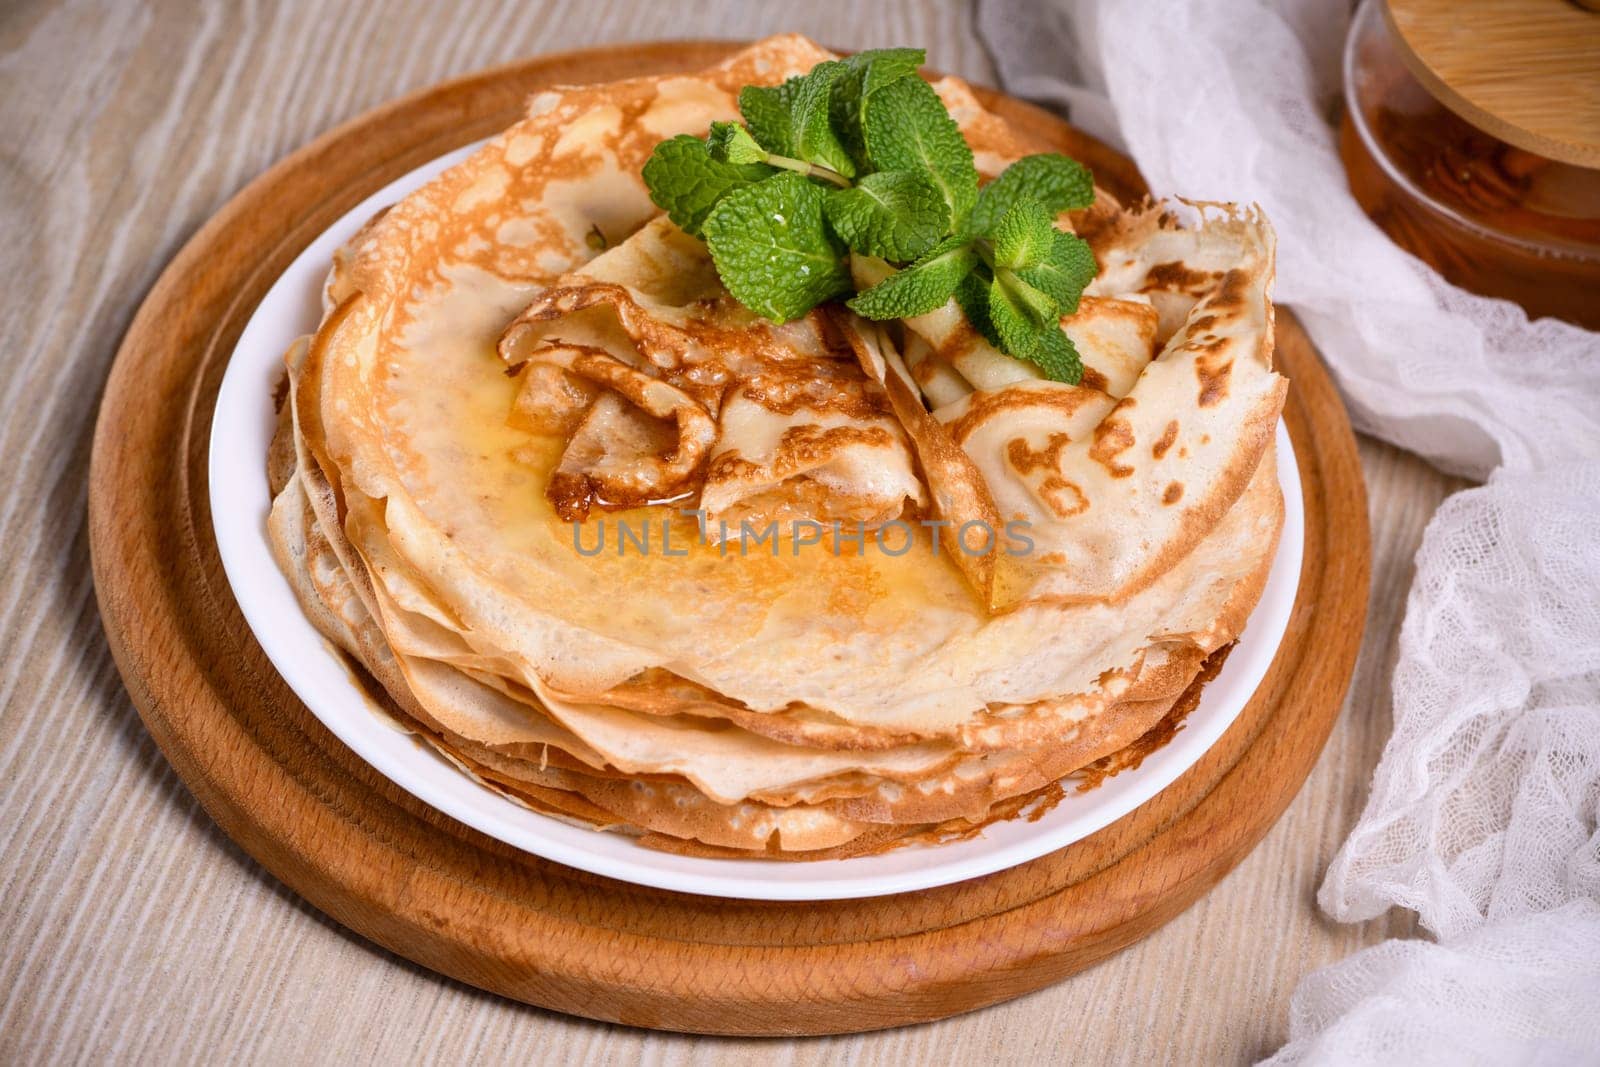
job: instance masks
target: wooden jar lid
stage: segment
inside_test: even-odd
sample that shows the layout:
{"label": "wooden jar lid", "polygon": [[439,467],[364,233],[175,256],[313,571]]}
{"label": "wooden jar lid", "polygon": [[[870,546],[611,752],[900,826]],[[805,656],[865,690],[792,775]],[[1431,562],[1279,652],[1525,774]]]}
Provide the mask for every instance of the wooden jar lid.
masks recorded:
{"label": "wooden jar lid", "polygon": [[1384,0],[1385,13],[1401,54],[1411,72],[1443,103],[1481,129],[1506,142],[1548,158],[1585,167],[1600,167],[1600,12],[1572,0]]}

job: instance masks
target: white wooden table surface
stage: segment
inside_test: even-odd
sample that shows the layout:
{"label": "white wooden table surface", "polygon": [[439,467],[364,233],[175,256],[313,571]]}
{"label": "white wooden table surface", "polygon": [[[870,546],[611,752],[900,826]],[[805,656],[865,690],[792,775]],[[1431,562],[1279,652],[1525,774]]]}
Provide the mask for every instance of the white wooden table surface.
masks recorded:
{"label": "white wooden table surface", "polygon": [[1362,442],[1373,529],[1373,596],[1365,646],[1346,710],[1306,788],[1263,844],[1207,897],[1154,936],[1077,977],[1009,1004],[929,1026],[864,1036],[772,1042],[677,1037],[567,1018],[505,1001],[426,972],[349,934],[293,896],[219,832],[167,766],[126,697],[101,633],[89,571],[84,487],[96,404],[117,344],[145,292],[186,238],[252,176],[322,131],[400,93],[480,67],[536,53],[616,40],[698,36],[749,37],[791,28],[844,47],[925,44],[932,65],[983,82],[993,76],[964,4],[934,0],[775,0],[333,3],[156,2],[0,0],[0,456],[5,474],[0,512],[0,1062],[393,1062],[413,1060],[551,1062],[811,1062],[1238,1061],[1271,1052],[1286,1036],[1288,995],[1306,972],[1410,926],[1400,915],[1361,926],[1335,926],[1317,912],[1313,896],[1327,862],[1356,817],[1389,725],[1388,683],[1411,560],[1428,515],[1456,484],[1390,447]]}

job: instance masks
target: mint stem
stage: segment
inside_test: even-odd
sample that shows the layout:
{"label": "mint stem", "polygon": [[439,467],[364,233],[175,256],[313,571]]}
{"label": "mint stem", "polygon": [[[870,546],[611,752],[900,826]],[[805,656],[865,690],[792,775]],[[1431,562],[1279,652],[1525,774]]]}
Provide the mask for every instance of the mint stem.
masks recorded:
{"label": "mint stem", "polygon": [[984,238],[977,238],[972,243],[972,247],[984,263],[991,271],[995,271],[995,263],[992,242]]}
{"label": "mint stem", "polygon": [[848,178],[830,168],[801,160],[774,154],[768,154],[765,161],[770,165],[796,172],[809,177],[822,179],[842,188],[849,188],[853,186]]}

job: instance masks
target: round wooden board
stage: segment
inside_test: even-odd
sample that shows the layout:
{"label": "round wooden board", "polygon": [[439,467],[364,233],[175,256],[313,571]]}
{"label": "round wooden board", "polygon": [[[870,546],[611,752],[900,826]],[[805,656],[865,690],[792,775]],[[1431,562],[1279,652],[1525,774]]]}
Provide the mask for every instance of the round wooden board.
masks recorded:
{"label": "round wooden board", "polygon": [[[1364,489],[1351,430],[1332,386],[1302,330],[1280,309],[1278,359],[1293,383],[1285,415],[1298,457],[1305,499],[1306,543],[1299,595],[1282,647],[1254,699],[1225,736],[1196,766],[1154,800],[1080,844],[1015,869],[940,889],[879,899],[799,904],[727,901],[645,889],[578,872],[515,850],[440,815],[380,776],[323,729],[274,671],[243,621],[223,574],[211,530],[206,473],[208,430],[221,374],[249,313],[296,252],[373,189],[437,155],[509,124],[533,88],[703,67],[730,51],[730,43],[672,42],[562,54],[510,65],[423,91],[355,119],[286,159],[243,190],[186,245],[153,288],[125,338],[106,389],[94,443],[89,509],[95,580],[108,638],[132,698],[167,757],[223,829],[279,878],[337,921],[417,963],[511,998],[605,1021],[693,1032],[778,1035],[859,1031],[934,1019],[1019,995],[1064,977],[1135,941],[1179,913],[1244,857],[1285,809],[1316,760],[1344,698],[1364,622],[1369,560]],[[1112,192],[1136,197],[1143,186],[1132,163],[1039,109],[987,92],[984,99],[1013,122],[1089,164]]]}

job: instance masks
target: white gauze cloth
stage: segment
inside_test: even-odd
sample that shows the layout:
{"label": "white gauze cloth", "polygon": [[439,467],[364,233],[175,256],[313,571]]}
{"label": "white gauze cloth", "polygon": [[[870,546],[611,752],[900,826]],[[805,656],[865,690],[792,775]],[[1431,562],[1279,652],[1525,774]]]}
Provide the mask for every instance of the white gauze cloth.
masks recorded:
{"label": "white gauze cloth", "polygon": [[1378,764],[1366,809],[1330,867],[1318,901],[1338,921],[1369,919],[1395,904],[1415,910],[1434,940],[1387,941],[1306,977],[1292,997],[1289,1043],[1273,1063],[1600,1062],[1600,410],[1600,335],[1550,319],[1531,321],[1515,305],[1466,294],[1393,245],[1362,213],[1348,191],[1335,144],[1343,43],[1351,12],[1337,0],[1045,0],[982,0],[977,23],[1009,91],[1066,109],[1071,121],[1130,152],[1157,194],[1261,203],[1279,233],[1276,299],[1294,310],[1328,363],[1360,429],[1487,484],[1455,494],[1435,513],[1417,557],[1393,682],[1394,732]]}

